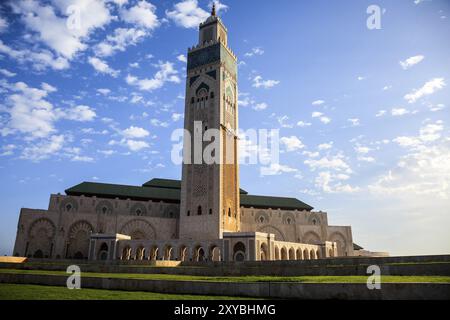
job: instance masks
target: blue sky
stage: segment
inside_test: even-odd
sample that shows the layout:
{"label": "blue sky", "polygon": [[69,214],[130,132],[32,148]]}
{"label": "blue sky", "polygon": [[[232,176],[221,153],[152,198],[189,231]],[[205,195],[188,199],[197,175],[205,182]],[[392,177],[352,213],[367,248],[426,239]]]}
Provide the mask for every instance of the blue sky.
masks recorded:
{"label": "blue sky", "polygon": [[[252,193],[296,197],[327,213],[330,224],[351,225],[355,242],[370,250],[388,251],[392,254],[427,254],[450,253],[450,193],[450,81],[450,5],[448,1],[428,0],[378,1],[224,1],[218,5],[220,16],[229,30],[229,45],[239,58],[239,105],[240,127],[244,129],[280,129],[280,164],[261,171],[261,165],[241,165],[241,187]],[[139,185],[153,177],[180,178],[181,168],[170,161],[171,133],[183,125],[184,93],[187,48],[197,43],[197,25],[209,15],[211,1],[54,0],[44,1],[4,1],[0,6],[0,190],[1,197],[0,254],[11,254],[20,207],[46,208],[50,196],[82,181],[93,181]],[[381,29],[367,29],[367,7],[373,3],[381,9]]]}

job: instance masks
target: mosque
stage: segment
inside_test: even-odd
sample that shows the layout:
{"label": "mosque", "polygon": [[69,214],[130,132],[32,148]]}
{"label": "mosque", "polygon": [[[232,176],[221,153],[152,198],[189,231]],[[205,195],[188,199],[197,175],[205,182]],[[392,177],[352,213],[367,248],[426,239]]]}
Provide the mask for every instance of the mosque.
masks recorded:
{"label": "mosque", "polygon": [[[51,194],[47,210],[21,208],[14,251],[15,256],[56,259],[120,260],[231,261],[298,260],[372,254],[353,243],[351,226],[332,226],[328,224],[327,213],[313,210],[311,206],[295,198],[253,195],[239,187],[239,167],[237,159],[238,141],[237,135],[238,117],[237,58],[228,46],[228,34],[226,28],[213,7],[211,14],[199,27],[199,44],[188,50],[184,128],[191,133],[213,129],[218,132],[219,159],[224,160],[211,164],[183,161],[181,181],[155,178],[138,186],[84,182],[66,189],[64,194]],[[190,155],[190,149],[194,142],[184,138],[183,155]]]}

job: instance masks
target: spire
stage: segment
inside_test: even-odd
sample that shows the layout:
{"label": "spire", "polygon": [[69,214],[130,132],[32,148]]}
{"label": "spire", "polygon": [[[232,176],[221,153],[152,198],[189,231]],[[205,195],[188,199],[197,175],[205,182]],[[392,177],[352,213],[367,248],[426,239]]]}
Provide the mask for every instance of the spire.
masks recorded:
{"label": "spire", "polygon": [[216,16],[216,13],[215,2],[213,2],[211,13],[211,16]]}

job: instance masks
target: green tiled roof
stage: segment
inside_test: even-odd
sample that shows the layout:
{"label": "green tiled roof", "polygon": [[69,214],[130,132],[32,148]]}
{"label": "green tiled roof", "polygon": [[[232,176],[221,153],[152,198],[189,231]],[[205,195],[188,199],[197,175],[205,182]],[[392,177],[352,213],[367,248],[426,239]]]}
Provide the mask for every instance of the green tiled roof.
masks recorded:
{"label": "green tiled roof", "polygon": [[143,200],[162,200],[170,202],[180,202],[180,189],[171,189],[165,188],[147,187],[124,185],[100,183],[88,182],[83,182],[65,190],[67,195],[75,195],[96,196],[100,197],[113,198]]}
{"label": "green tiled roof", "polygon": [[247,195],[240,195],[240,202],[241,206],[247,207],[264,208],[272,208],[276,209],[278,208],[282,209],[295,210],[295,209],[302,210],[306,210],[310,211],[314,208],[295,198],[277,197],[269,196]]}
{"label": "green tiled roof", "polygon": [[166,179],[155,178],[148,181],[141,186],[146,187],[156,187],[160,188],[177,189],[181,189],[181,182],[180,180]]}
{"label": "green tiled roof", "polygon": [[[177,189],[181,189],[181,182],[180,180],[168,179],[154,178],[141,185],[144,187],[155,187],[160,188]],[[248,192],[242,189],[240,189],[240,194],[248,194]]]}
{"label": "green tiled roof", "polygon": [[[136,186],[113,184],[90,182],[83,182],[65,190],[66,194],[77,196],[83,195],[88,196],[98,196],[96,197],[142,200],[164,201],[168,202],[179,203],[180,199],[181,184],[179,180],[159,179],[153,179],[140,186]],[[278,197],[268,196],[249,195],[245,190],[240,189],[241,193],[240,199],[241,205],[245,207],[282,209],[289,210],[312,210],[312,207],[295,198]]]}

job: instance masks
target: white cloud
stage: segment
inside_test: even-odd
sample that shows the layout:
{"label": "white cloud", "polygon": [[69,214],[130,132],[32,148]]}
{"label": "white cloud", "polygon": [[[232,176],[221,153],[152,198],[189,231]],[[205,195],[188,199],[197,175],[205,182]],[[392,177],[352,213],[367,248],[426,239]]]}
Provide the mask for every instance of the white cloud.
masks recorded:
{"label": "white cloud", "polygon": [[198,7],[198,0],[185,0],[180,2],[179,2],[174,5],[174,10],[170,11],[166,9],[166,16],[170,19],[175,22],[176,25],[186,28],[197,28],[201,22],[205,21],[209,16],[210,14],[206,11]]}
{"label": "white cloud", "polygon": [[280,83],[280,81],[276,80],[263,80],[263,78],[262,77],[258,75],[253,78],[253,82],[252,86],[256,88],[261,88],[261,87],[265,89],[271,88]]}
{"label": "white cloud", "polygon": [[71,159],[70,161],[77,162],[93,162],[94,160],[93,158],[88,156],[74,155]]}
{"label": "white cloud", "polygon": [[2,69],[4,68],[0,69],[0,73],[5,76],[8,77],[12,77],[16,76],[16,73],[10,71],[6,69]]}
{"label": "white cloud", "polygon": [[277,120],[279,124],[282,128],[293,128],[294,125],[292,123],[288,123],[289,117],[286,115],[282,115],[284,116],[277,117]]}
{"label": "white cloud", "polygon": [[319,112],[315,111],[317,112],[312,112],[311,117],[314,118],[319,118],[319,119],[322,123],[327,124],[331,122],[331,119],[329,117],[325,116],[324,115],[322,112]]}
{"label": "white cloud", "polygon": [[327,124],[331,122],[331,119],[329,117],[323,116],[321,118],[320,116],[320,121],[325,124]]}
{"label": "white cloud", "polygon": [[408,114],[410,112],[407,109],[403,108],[393,108],[391,111],[391,115],[394,116],[400,116]]}
{"label": "white cloud", "polygon": [[144,141],[133,140],[129,139],[131,140],[126,140],[126,144],[131,151],[139,151],[146,148],[149,148],[149,144],[148,143]]}
{"label": "white cloud", "polygon": [[399,63],[404,70],[408,69],[417,64],[421,62],[425,57],[422,55],[416,55],[418,56],[413,56],[403,61],[400,61]]}
{"label": "white cloud", "polygon": [[327,150],[332,148],[333,144],[333,142],[328,142],[330,143],[323,143],[318,145],[317,149],[320,150]]}
{"label": "white cloud", "polygon": [[323,100],[316,100],[312,102],[312,105],[317,106],[324,104],[326,102]]}
{"label": "white cloud", "polygon": [[352,126],[359,126],[360,124],[360,120],[357,118],[350,118],[346,120],[351,123]]}
{"label": "white cloud", "polygon": [[54,92],[58,91],[57,90],[57,88],[45,82],[41,83],[41,88],[47,92],[49,93]]}
{"label": "white cloud", "polygon": [[95,53],[99,56],[109,56],[113,55],[117,51],[125,51],[127,47],[131,45],[135,45],[145,37],[149,34],[146,31],[138,29],[132,28],[118,28],[114,30],[114,35],[108,35],[106,39],[94,47]]}
{"label": "white cloud", "polygon": [[96,116],[96,115],[95,111],[90,108],[89,106],[83,105],[77,105],[79,106],[72,107],[63,111],[60,111],[60,117],[63,118],[70,120],[83,122],[88,121],[92,121]]}
{"label": "white cloud", "polygon": [[315,180],[315,185],[325,193],[351,193],[358,192],[360,189],[357,187],[353,187],[348,184],[343,184],[338,180],[346,180],[349,178],[347,175],[337,174],[333,174],[328,171],[319,172],[319,173]]}
{"label": "white cloud", "polygon": [[365,80],[365,77],[361,76],[358,76],[357,79],[359,81]]}
{"label": "white cloud", "polygon": [[111,149],[107,149],[105,150],[97,150],[97,152],[102,154],[106,156],[110,156],[116,153],[116,151]]}
{"label": "white cloud", "polygon": [[260,167],[260,172],[261,176],[279,175],[283,173],[288,173],[297,172],[298,170],[294,168],[290,167],[286,165],[282,165],[278,163],[273,163],[266,167]]}
{"label": "white cloud", "polygon": [[434,112],[442,110],[446,107],[445,106],[444,104],[440,104],[434,105],[431,104],[428,106],[430,111]]}
{"label": "white cloud", "polygon": [[387,111],[385,110],[379,110],[375,116],[378,117],[380,117],[386,114]]}
{"label": "white cloud", "polygon": [[156,73],[153,78],[149,79],[148,78],[140,79],[134,76],[130,75],[126,76],[126,82],[130,85],[137,86],[141,90],[146,91],[150,91],[161,88],[165,82],[180,83],[180,79],[178,75],[178,71],[174,69],[173,63],[167,62],[162,62],[160,61],[157,65],[159,69]]}
{"label": "white cloud", "polygon": [[302,127],[306,127],[311,126],[311,123],[302,121],[298,121],[297,124],[297,126]]}
{"label": "white cloud", "polygon": [[366,154],[370,152],[371,150],[370,148],[365,146],[358,145],[355,147],[355,151],[360,154]]}
{"label": "white cloud", "polygon": [[183,114],[181,113],[173,113],[171,117],[174,122],[178,121],[183,118]]}
{"label": "white cloud", "polygon": [[7,20],[3,17],[0,17],[0,33],[5,32],[8,28],[9,25]]}
{"label": "white cloud", "polygon": [[[12,2],[13,12],[20,15],[27,28],[37,33],[38,39],[44,43],[60,55],[69,60],[73,59],[77,52],[85,50],[87,46],[84,41],[94,29],[102,27],[111,21],[111,15],[106,5],[103,1],[97,0],[90,1],[80,0],[54,0],[53,2],[64,17],[58,16],[53,7],[49,5],[45,5],[41,6],[38,1],[32,0],[26,1]],[[76,9],[79,14],[79,19],[67,19],[66,16],[74,13],[67,11],[69,6]]]}
{"label": "white cloud", "polygon": [[150,133],[146,130],[140,127],[130,126],[130,127],[122,131],[122,134],[127,138],[140,138],[147,137],[149,134]]}
{"label": "white cloud", "polygon": [[413,103],[424,96],[433,94],[434,92],[443,88],[446,84],[444,78],[434,78],[427,82],[419,89],[405,95],[404,99],[408,101],[408,103]]}
{"label": "white cloud", "polygon": [[443,123],[440,119],[434,123],[429,123],[424,126],[420,128],[418,136],[400,136],[392,140],[400,146],[404,148],[411,148],[416,149],[424,146],[425,143],[433,142],[441,138],[441,133],[444,129]]}
{"label": "white cloud", "polygon": [[28,49],[21,50],[17,50],[10,47],[6,45],[0,39],[0,53],[6,54],[11,58],[17,61],[21,64],[30,63],[32,64],[34,69],[40,71],[44,70],[47,68],[51,68],[55,70],[61,70],[69,68],[69,63],[67,59],[62,57],[55,57],[54,54],[47,50],[36,51],[32,51]]}
{"label": "white cloud", "polygon": [[150,120],[150,122],[153,126],[160,127],[164,127],[164,128],[169,126],[169,123],[161,121],[158,119],[154,118]]}
{"label": "white cloud", "polygon": [[78,106],[66,109],[54,108],[53,104],[46,100],[47,95],[57,89],[46,83],[41,83],[41,89],[30,87],[23,82],[18,82],[14,84],[2,83],[2,87],[11,93],[5,98],[6,111],[9,115],[9,118],[4,126],[0,131],[1,135],[7,135],[19,132],[25,134],[27,139],[44,138],[57,131],[55,128],[55,122],[61,119],[65,119],[77,121],[90,121],[96,116],[95,112],[87,106]]}
{"label": "white cloud", "polygon": [[60,151],[64,144],[65,140],[64,135],[52,135],[48,139],[41,141],[37,143],[33,143],[29,146],[25,147],[20,157],[21,159],[25,159],[37,162],[38,161],[49,158],[52,155]]}
{"label": "white cloud", "polygon": [[250,52],[245,53],[244,56],[249,57],[251,57],[255,55],[262,55],[264,54],[264,50],[260,47],[256,47],[252,48]]}
{"label": "white cloud", "polygon": [[183,54],[181,54],[177,56],[177,60],[181,62],[187,63],[187,57]]}
{"label": "white cloud", "polygon": [[342,154],[338,154],[334,156],[327,156],[317,160],[313,159],[308,159],[303,162],[310,167],[312,171],[314,171],[318,169],[332,169],[337,171],[341,171],[349,174],[353,172],[352,171],[350,167],[344,160],[344,158]]}
{"label": "white cloud", "polygon": [[150,30],[154,30],[156,28],[160,25],[158,18],[155,13],[156,7],[151,3],[144,0],[141,0],[134,6],[128,9],[124,9],[120,10],[120,14],[122,19],[127,22],[136,24],[141,27],[144,27]]}
{"label": "white cloud", "polygon": [[88,57],[88,62],[93,66],[95,70],[99,72],[104,74],[108,74],[112,76],[113,77],[117,77],[120,72],[120,71],[112,69],[106,62],[96,57],[90,57],[89,59]]}
{"label": "white cloud", "polygon": [[101,89],[97,89],[97,93],[98,92],[101,94],[106,96],[107,95],[111,92],[111,90],[107,88],[99,88]]}
{"label": "white cloud", "polygon": [[291,136],[289,137],[281,137],[280,140],[281,144],[283,144],[288,152],[299,150],[305,147],[301,140],[297,137],[295,136]]}
{"label": "white cloud", "polygon": [[393,140],[408,151],[405,155],[400,158],[396,166],[384,174],[378,177],[376,181],[369,186],[369,190],[374,193],[387,197],[409,198],[412,196],[416,200],[421,199],[424,201],[434,201],[437,199],[450,199],[450,140],[441,134],[444,128],[441,121],[428,124],[421,128],[418,136],[406,137],[399,137]]}
{"label": "white cloud", "polygon": [[259,111],[267,109],[268,107],[267,103],[266,103],[262,102],[264,103],[259,103],[254,105],[252,108],[257,111]]}
{"label": "white cloud", "polygon": [[16,145],[12,144],[8,144],[1,147],[2,151],[0,154],[0,156],[9,156],[14,154],[14,150],[18,147]]}

